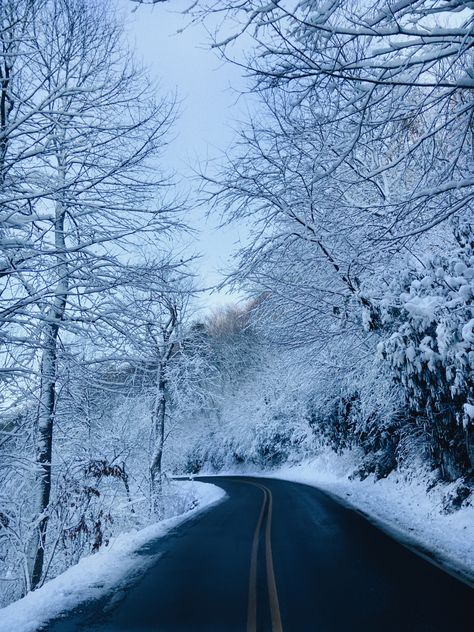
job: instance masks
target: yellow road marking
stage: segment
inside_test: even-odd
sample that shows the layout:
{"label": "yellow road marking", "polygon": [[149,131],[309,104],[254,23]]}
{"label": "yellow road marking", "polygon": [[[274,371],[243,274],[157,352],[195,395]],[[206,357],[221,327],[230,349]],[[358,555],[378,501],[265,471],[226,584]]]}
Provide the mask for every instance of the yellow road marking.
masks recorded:
{"label": "yellow road marking", "polygon": [[282,632],[282,626],[276,582],[274,573],[271,540],[271,531],[272,517],[273,499],[271,491],[267,489],[269,497],[269,501],[266,530],[266,557],[267,579],[271,614],[272,628],[272,632]]}
{"label": "yellow road marking", "polygon": [[242,481],[255,486],[262,490],[263,494],[263,501],[253,538],[250,569],[247,632],[257,632],[257,573],[258,553],[260,534],[266,508],[268,507],[266,528],[265,531],[265,549],[267,581],[272,628],[272,632],[283,632],[273,562],[271,538],[273,499],[271,491],[265,486],[260,484],[246,481]]}
{"label": "yellow road marking", "polygon": [[267,502],[267,493],[265,489],[261,488],[263,492],[263,501],[253,538],[252,547],[250,571],[248,608],[247,627],[247,632],[257,632],[257,571],[258,549],[261,526],[262,524]]}

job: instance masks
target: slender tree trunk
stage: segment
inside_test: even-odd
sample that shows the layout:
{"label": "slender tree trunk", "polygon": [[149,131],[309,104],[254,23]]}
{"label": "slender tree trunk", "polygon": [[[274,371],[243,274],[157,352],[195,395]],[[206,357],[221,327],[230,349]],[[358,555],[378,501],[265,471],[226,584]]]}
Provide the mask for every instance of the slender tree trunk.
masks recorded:
{"label": "slender tree trunk", "polygon": [[468,461],[469,465],[468,464],[470,474],[474,474],[474,430],[471,423],[466,427],[465,433],[466,449],[468,457]]}
{"label": "slender tree trunk", "polygon": [[41,378],[39,407],[37,424],[38,428],[37,461],[38,471],[38,486],[36,504],[36,510],[40,518],[33,540],[32,549],[30,577],[31,589],[36,588],[41,580],[43,566],[48,517],[47,510],[49,505],[51,492],[51,469],[53,430],[56,394],[57,348],[58,325],[48,326],[45,335],[46,340],[41,363]]}
{"label": "slender tree trunk", "polygon": [[39,521],[32,540],[30,552],[30,567],[31,589],[35,589],[40,583],[43,570],[48,521],[48,510],[51,494],[51,469],[54,422],[56,402],[56,387],[58,356],[58,339],[60,324],[63,319],[66,307],[68,288],[68,268],[64,230],[65,216],[65,208],[60,200],[56,203],[55,218],[55,236],[57,279],[54,295],[51,306],[47,313],[47,323],[44,329],[43,351],[40,368],[41,375],[37,429],[38,436],[37,451],[37,465],[38,469],[37,492],[35,512]]}
{"label": "slender tree trunk", "polygon": [[165,367],[161,361],[157,373],[157,382],[156,387],[155,402],[152,415],[152,420],[155,438],[153,455],[150,469],[151,479],[152,503],[153,511],[159,513],[162,507],[161,499],[162,491],[162,463],[165,432],[166,400],[166,390]]}

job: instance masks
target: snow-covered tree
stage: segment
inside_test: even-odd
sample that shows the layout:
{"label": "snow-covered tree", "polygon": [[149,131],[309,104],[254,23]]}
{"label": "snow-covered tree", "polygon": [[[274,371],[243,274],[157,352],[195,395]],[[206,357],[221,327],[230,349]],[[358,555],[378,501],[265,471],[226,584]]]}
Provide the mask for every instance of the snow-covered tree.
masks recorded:
{"label": "snow-covered tree", "polygon": [[[107,318],[107,295],[130,282],[129,254],[156,250],[173,227],[180,225],[174,214],[179,205],[167,197],[171,182],[162,173],[157,163],[174,115],[173,101],[155,98],[155,90],[124,45],[121,29],[109,6],[101,2],[54,0],[24,2],[6,2],[1,4],[2,67],[0,109],[1,139],[2,287],[2,358],[4,375],[17,377],[9,392],[18,394],[21,387],[38,403],[33,425],[35,450],[34,467],[36,478],[31,496],[33,527],[27,556],[31,586],[36,587],[42,578],[51,493],[54,429],[58,398],[59,365],[64,348],[74,355],[74,339],[93,337],[92,330]],[[11,406],[12,396],[5,397],[5,407]]]}
{"label": "snow-covered tree", "polygon": [[383,299],[383,312],[384,328],[387,332],[378,346],[380,357],[387,362],[394,377],[400,385],[412,423],[422,428],[428,437],[434,465],[440,469],[443,477],[452,481],[474,469],[473,435],[474,411],[473,347],[474,247],[473,226],[468,224],[460,224],[455,229],[456,240],[450,253],[436,256],[426,256],[421,265],[414,265],[395,277]]}

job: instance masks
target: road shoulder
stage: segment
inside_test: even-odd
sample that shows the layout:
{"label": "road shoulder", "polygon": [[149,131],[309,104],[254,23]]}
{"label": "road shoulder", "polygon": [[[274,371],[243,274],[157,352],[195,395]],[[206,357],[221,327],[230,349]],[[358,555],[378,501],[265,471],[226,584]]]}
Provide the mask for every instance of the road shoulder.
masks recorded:
{"label": "road shoulder", "polygon": [[386,479],[375,481],[373,477],[369,477],[363,481],[350,479],[341,462],[335,465],[333,460],[331,467],[317,459],[303,464],[283,468],[258,475],[307,484],[327,493],[335,500],[362,515],[370,522],[411,550],[430,562],[474,588],[474,506],[468,506],[450,514],[441,513],[439,505],[441,490],[427,497],[426,486],[421,482],[416,481],[410,482],[395,473]]}
{"label": "road shoulder", "polygon": [[191,486],[199,504],[190,511],[175,517],[161,521],[138,531],[122,533],[97,553],[83,558],[78,563],[45,584],[40,588],[19,600],[0,610],[0,632],[35,632],[49,621],[77,607],[82,603],[99,599],[112,591],[122,591],[125,584],[142,575],[157,558],[139,555],[140,549],[152,542],[167,535],[175,528],[225,499],[226,493],[217,486],[201,482],[183,482],[183,486]]}

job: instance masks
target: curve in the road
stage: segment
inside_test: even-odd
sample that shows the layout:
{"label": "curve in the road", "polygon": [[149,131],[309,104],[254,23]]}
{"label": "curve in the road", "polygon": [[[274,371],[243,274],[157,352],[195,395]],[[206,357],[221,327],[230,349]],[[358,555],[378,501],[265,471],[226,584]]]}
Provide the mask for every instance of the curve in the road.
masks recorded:
{"label": "curve in the road", "polygon": [[139,551],[140,556],[161,556],[141,579],[124,591],[119,601],[116,594],[100,601],[87,604],[47,627],[50,632],[254,632],[467,632],[473,630],[474,590],[420,557],[378,529],[359,514],[336,502],[321,491],[305,485],[270,479],[213,477],[201,479],[220,486],[229,494],[226,500],[183,524],[168,535]]}

